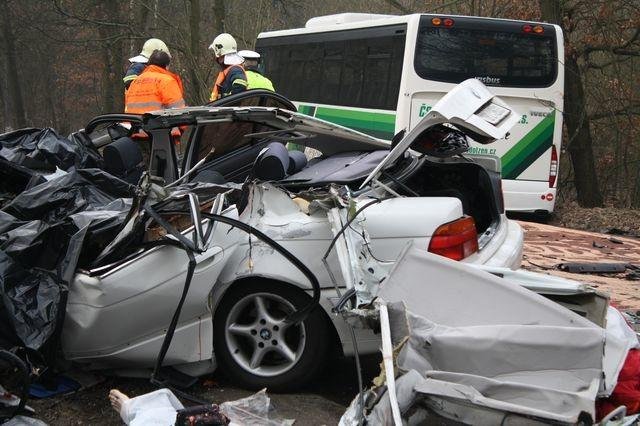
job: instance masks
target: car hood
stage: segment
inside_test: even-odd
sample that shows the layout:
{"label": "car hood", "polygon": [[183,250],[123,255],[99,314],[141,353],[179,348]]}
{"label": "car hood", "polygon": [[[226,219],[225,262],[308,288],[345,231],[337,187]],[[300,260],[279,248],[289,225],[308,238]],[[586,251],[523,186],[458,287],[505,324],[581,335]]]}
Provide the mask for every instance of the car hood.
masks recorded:
{"label": "car hood", "polygon": [[415,140],[428,129],[438,124],[449,123],[481,143],[490,143],[496,140],[505,138],[512,127],[516,124],[520,117],[510,106],[490,92],[484,84],[475,79],[468,79],[458,85],[444,96],[422,120],[396,145],[382,162],[374,169],[363,183],[361,188],[376,178],[383,170],[391,165],[407,151]]}
{"label": "car hood", "polygon": [[[250,121],[260,123],[276,129],[294,132],[311,133],[313,137],[297,139],[292,138],[291,142],[311,147],[319,150],[326,155],[331,155],[342,152],[355,151],[371,151],[390,148],[388,142],[345,127],[299,113],[276,107],[247,106],[243,107],[209,107],[191,107],[158,111],[145,115],[145,129],[169,128],[186,123],[203,122],[210,120]],[[263,136],[268,136],[268,132],[263,132]]]}

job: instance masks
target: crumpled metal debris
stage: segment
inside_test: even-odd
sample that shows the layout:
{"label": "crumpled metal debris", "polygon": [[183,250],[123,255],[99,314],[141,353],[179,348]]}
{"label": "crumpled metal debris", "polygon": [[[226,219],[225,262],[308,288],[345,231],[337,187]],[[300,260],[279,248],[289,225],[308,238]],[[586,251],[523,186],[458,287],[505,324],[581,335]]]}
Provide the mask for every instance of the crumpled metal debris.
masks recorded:
{"label": "crumpled metal debris", "polygon": [[[390,408],[396,398],[404,421],[411,423],[449,419],[468,424],[498,424],[506,418],[542,424],[549,422],[572,423],[595,420],[595,399],[611,394],[628,349],[639,346],[637,337],[612,308],[608,314],[607,327],[604,329],[557,304],[511,282],[438,257],[414,248],[408,248],[399,258],[389,276],[380,286],[378,302],[388,306],[391,342],[396,345],[394,360],[399,374],[394,383],[371,390],[378,395],[374,403],[367,404],[366,419],[372,424],[394,424]],[[357,398],[343,417],[341,424],[352,425],[360,420]]]}

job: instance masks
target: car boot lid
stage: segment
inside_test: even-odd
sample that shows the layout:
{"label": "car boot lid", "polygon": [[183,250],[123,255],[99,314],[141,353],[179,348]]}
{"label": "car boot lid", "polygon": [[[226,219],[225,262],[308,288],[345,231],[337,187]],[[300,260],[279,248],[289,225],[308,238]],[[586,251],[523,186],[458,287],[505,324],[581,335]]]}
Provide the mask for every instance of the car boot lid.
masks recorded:
{"label": "car boot lid", "polygon": [[489,91],[485,85],[476,79],[468,79],[461,83],[445,95],[421,121],[416,127],[406,134],[381,163],[376,167],[362,184],[361,188],[378,177],[381,172],[392,164],[406,152],[415,140],[431,127],[439,124],[448,123],[452,124],[478,142],[484,144],[506,138],[510,129],[516,124],[520,117],[509,105]]}

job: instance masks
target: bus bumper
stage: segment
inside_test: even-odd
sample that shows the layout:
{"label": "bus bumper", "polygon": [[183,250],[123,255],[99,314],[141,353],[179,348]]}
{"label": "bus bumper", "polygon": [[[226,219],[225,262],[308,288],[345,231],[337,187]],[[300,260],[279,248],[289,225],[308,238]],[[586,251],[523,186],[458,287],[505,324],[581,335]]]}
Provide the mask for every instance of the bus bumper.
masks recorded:
{"label": "bus bumper", "polygon": [[502,182],[505,207],[507,211],[516,212],[524,212],[531,213],[543,211],[552,213],[554,209],[556,198],[556,188],[549,188],[547,181],[504,180]]}

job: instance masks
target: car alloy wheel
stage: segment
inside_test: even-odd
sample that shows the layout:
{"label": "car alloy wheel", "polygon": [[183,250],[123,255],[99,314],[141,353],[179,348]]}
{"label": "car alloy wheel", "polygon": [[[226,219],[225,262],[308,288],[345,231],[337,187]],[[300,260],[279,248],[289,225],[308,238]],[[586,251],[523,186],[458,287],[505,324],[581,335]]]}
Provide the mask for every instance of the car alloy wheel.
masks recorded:
{"label": "car alloy wheel", "polygon": [[268,293],[253,293],[237,301],[231,308],[226,320],[225,329],[225,339],[230,354],[234,361],[246,371],[257,376],[268,377],[280,375],[292,369],[300,359],[306,345],[305,323],[289,324],[285,322],[286,316],[296,310],[293,304],[279,295]]}

